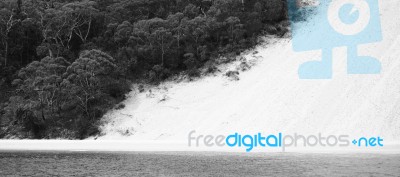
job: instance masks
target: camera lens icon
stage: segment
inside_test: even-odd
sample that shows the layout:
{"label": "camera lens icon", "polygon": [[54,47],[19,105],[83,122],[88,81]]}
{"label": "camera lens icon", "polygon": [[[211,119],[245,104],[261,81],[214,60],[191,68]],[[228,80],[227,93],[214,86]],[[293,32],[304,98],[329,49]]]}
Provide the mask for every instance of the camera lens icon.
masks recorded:
{"label": "camera lens icon", "polygon": [[337,32],[343,35],[355,35],[363,31],[368,25],[370,21],[370,17],[371,17],[369,4],[365,1],[361,0],[334,0],[329,6],[327,15],[330,26]]}
{"label": "camera lens icon", "polygon": [[[292,22],[292,42],[293,50],[297,52],[315,50],[322,50],[322,59],[313,59],[300,65],[298,73],[300,79],[331,79],[333,76],[332,62],[333,58],[333,48],[338,47],[347,47],[347,74],[381,74],[381,65],[380,61],[372,56],[363,56],[358,53],[358,45],[378,42],[383,40],[380,18],[379,7],[379,0],[320,0],[316,6],[299,6],[295,3],[302,0],[288,0],[289,17]],[[298,15],[309,14],[310,11],[313,16],[305,23],[297,23]]]}

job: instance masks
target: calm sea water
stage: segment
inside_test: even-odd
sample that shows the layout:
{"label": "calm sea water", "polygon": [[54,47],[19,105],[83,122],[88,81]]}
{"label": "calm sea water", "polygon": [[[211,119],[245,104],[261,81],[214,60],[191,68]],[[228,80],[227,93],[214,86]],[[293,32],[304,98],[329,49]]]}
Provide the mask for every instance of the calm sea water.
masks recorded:
{"label": "calm sea water", "polygon": [[307,154],[285,153],[257,154],[201,153],[183,153],[179,152],[175,153],[171,152],[161,153],[134,153],[120,152],[116,153],[96,152],[13,152],[0,152],[0,176],[400,176],[400,155],[364,154]]}

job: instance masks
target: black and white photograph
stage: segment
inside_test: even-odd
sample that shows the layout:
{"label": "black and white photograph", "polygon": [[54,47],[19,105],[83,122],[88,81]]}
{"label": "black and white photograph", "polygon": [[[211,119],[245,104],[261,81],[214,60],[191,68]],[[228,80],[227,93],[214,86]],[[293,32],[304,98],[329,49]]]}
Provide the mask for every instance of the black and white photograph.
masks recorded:
{"label": "black and white photograph", "polygon": [[396,0],[0,0],[0,176],[9,177],[29,176],[45,177],[49,176],[104,177],[134,176],[191,177],[327,176],[372,177],[400,175],[400,1]]}

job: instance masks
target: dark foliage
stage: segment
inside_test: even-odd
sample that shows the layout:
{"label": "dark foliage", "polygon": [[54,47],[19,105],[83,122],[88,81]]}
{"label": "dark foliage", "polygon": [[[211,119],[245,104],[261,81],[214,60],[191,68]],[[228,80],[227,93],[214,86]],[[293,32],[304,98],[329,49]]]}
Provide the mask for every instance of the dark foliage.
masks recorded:
{"label": "dark foliage", "polygon": [[[284,0],[85,0],[81,1],[67,0],[1,0],[0,5],[0,134],[34,138],[82,138],[97,133],[98,120],[106,111],[120,102],[129,90],[129,81],[144,80],[157,83],[178,72],[185,71],[192,77],[200,76],[199,68],[224,54],[231,53],[237,54],[257,43],[257,37],[264,32],[281,36],[287,30],[280,22],[286,19],[286,5]],[[208,72],[213,72],[216,68],[207,64]]]}

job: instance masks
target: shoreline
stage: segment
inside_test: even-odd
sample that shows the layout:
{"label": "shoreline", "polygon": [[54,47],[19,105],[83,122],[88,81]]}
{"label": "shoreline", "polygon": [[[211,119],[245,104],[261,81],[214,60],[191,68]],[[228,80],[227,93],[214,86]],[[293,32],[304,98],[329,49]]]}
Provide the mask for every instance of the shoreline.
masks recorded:
{"label": "shoreline", "polygon": [[0,140],[0,152],[9,151],[58,151],[81,152],[181,152],[194,153],[198,152],[213,153],[223,153],[246,154],[250,155],[254,154],[273,153],[286,153],[325,154],[400,154],[400,143],[386,143],[384,147],[340,147],[331,147],[327,148],[317,147],[287,147],[284,152],[279,148],[263,148],[257,147],[251,152],[246,152],[244,147],[239,148],[239,147],[232,148],[228,147],[215,147],[211,148],[207,147],[189,147],[186,142],[178,141],[143,141],[121,140]]}

